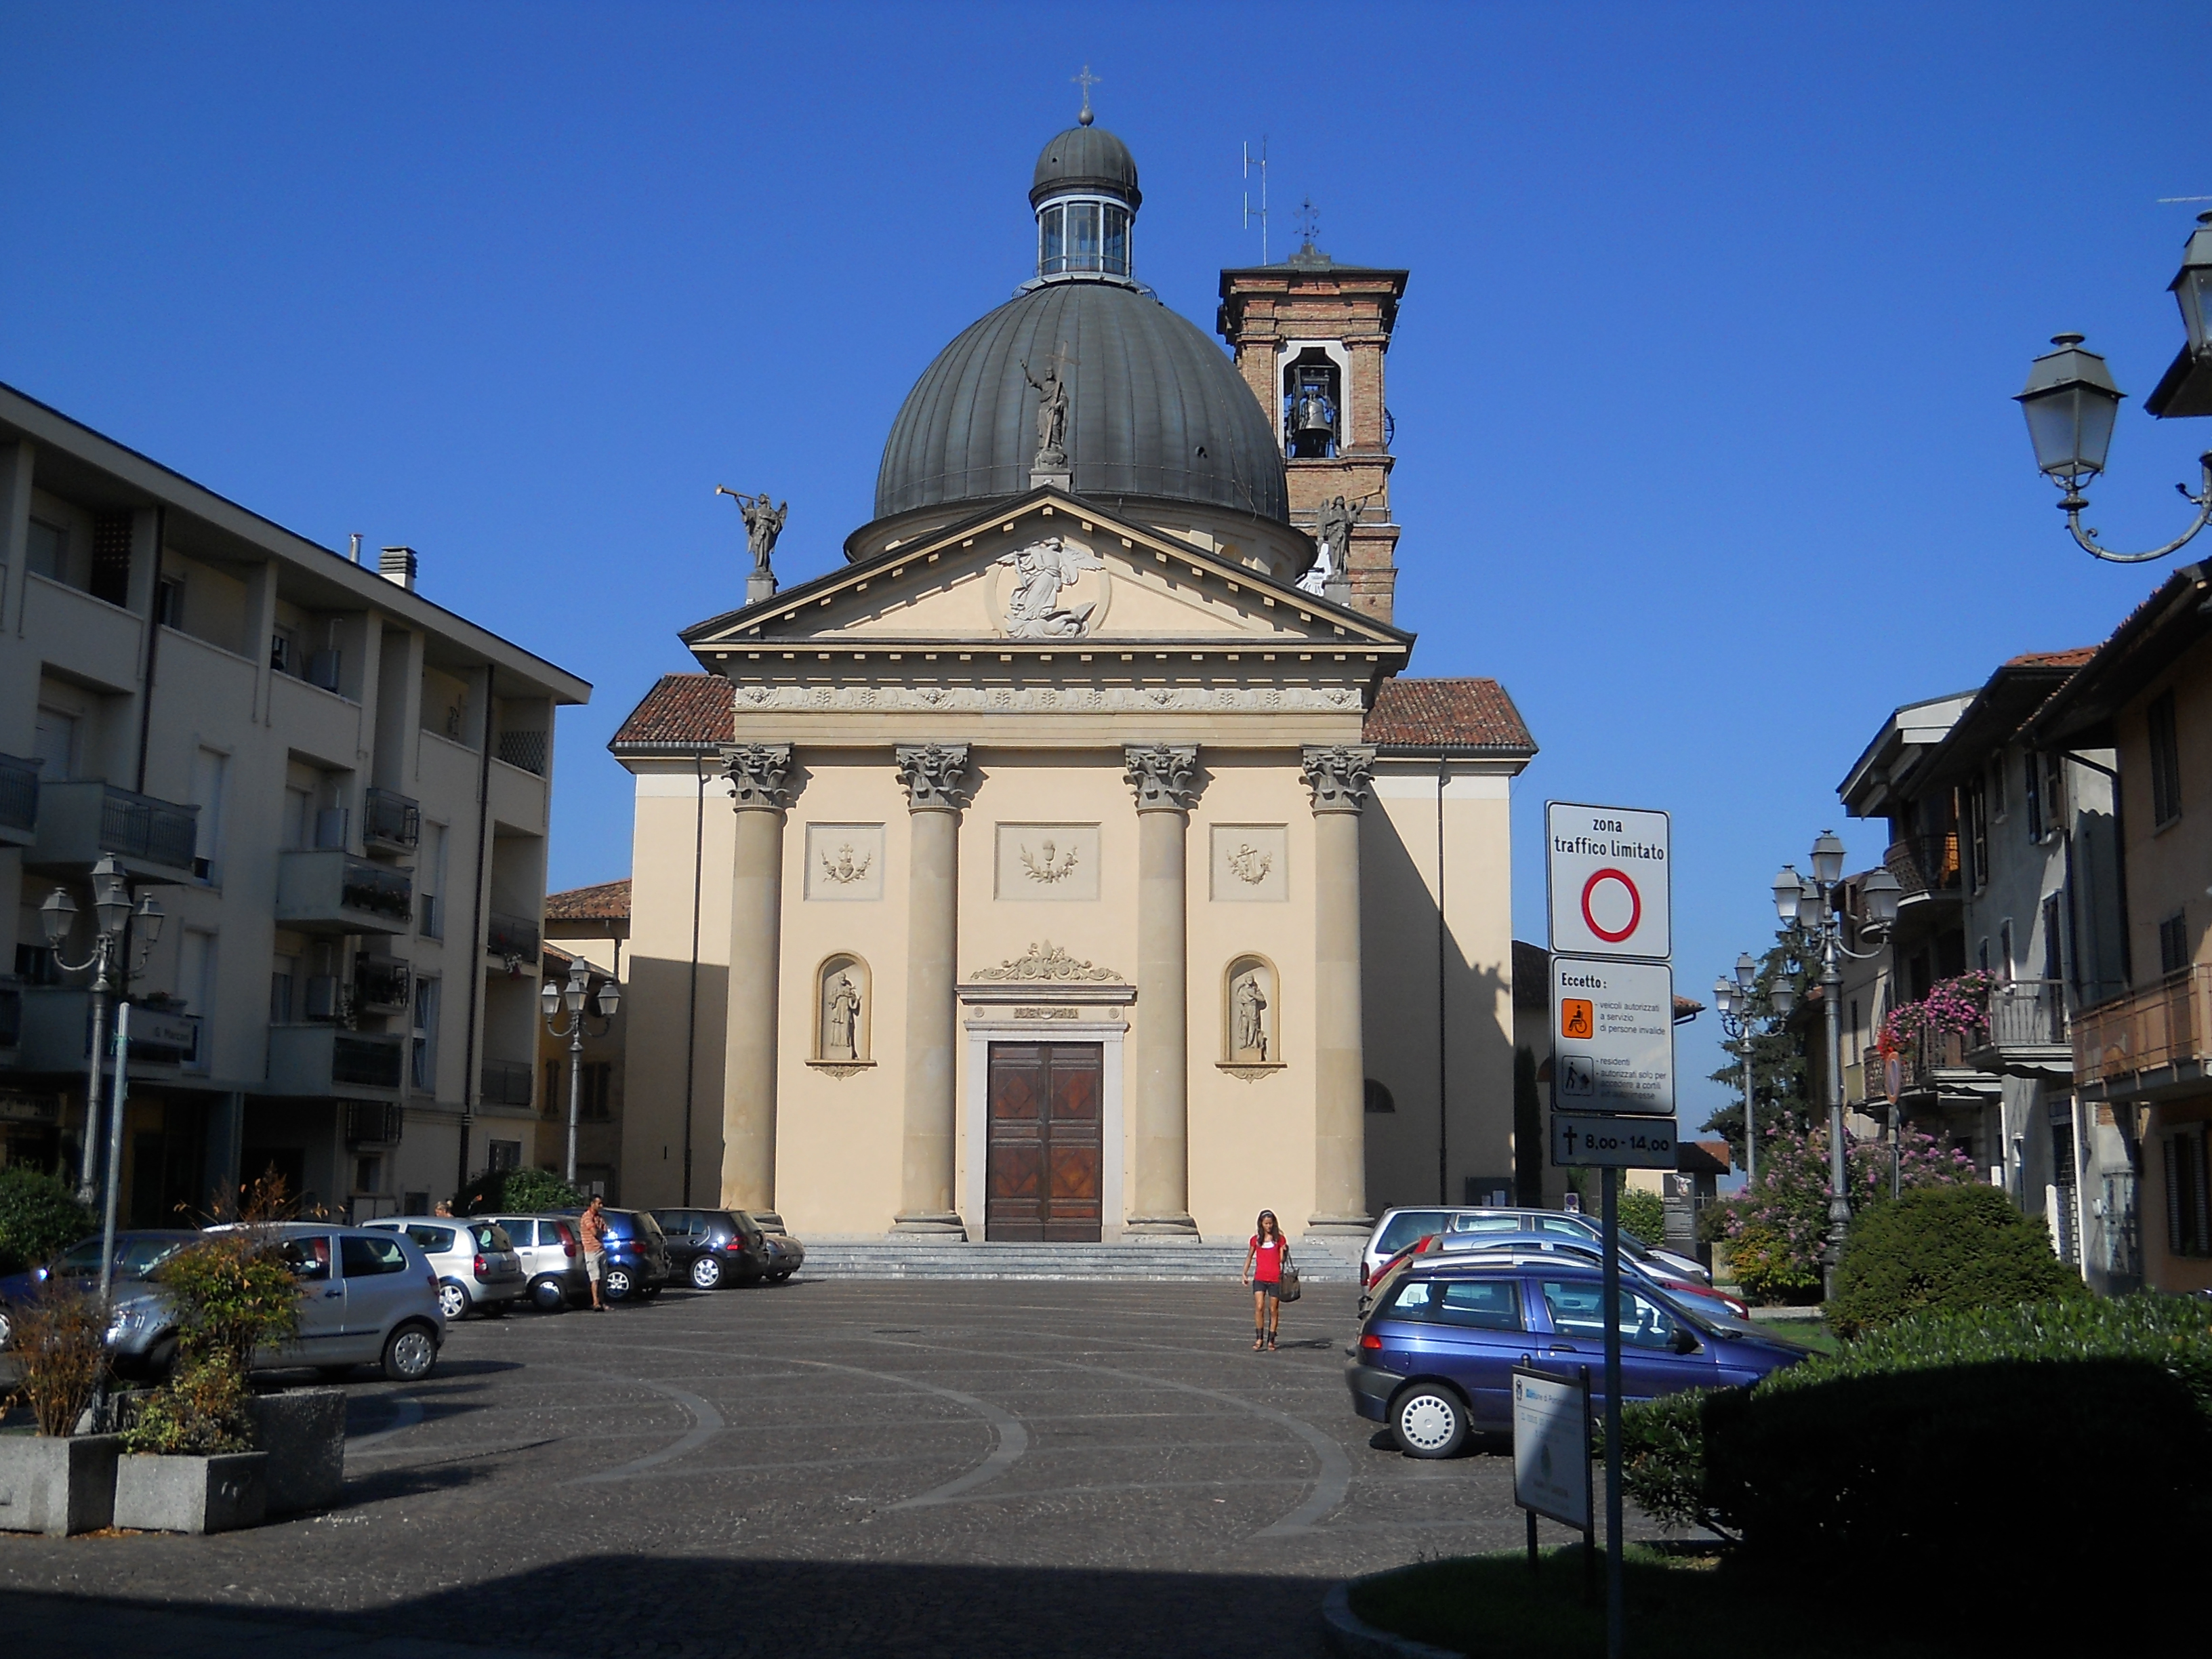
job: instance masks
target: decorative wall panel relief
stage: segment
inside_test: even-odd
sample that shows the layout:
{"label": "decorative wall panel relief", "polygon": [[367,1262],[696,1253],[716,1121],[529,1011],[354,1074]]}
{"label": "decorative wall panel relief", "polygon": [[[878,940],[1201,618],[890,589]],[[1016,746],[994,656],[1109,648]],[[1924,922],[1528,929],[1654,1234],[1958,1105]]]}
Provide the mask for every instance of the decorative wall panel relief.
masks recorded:
{"label": "decorative wall panel relief", "polygon": [[809,823],[806,827],[805,896],[809,900],[854,901],[882,899],[884,890],[884,826],[879,823]]}
{"label": "decorative wall panel relief", "polygon": [[1211,896],[1217,902],[1283,902],[1288,900],[1287,836],[1285,825],[1216,824],[1211,828]]}
{"label": "decorative wall panel relief", "polygon": [[817,1029],[811,1065],[842,1078],[872,1066],[870,1037],[872,1002],[871,977],[866,962],[847,952],[827,957],[817,973]]}
{"label": "decorative wall panel relief", "polygon": [[1263,957],[1247,954],[1233,959],[1224,972],[1223,986],[1224,1012],[1222,1067],[1246,1081],[1255,1081],[1284,1067],[1280,1055],[1279,1005],[1275,968]]}
{"label": "decorative wall panel relief", "polygon": [[1000,823],[996,828],[996,897],[1011,901],[1093,901],[1100,893],[1099,825],[1084,823]]}

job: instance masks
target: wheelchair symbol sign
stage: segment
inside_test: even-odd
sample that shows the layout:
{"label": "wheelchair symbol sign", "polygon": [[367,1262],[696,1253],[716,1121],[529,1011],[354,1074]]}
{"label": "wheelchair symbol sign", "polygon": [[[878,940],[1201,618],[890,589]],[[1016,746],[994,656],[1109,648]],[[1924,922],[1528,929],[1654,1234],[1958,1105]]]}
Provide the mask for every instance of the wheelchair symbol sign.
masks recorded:
{"label": "wheelchair symbol sign", "polygon": [[1594,1004],[1586,999],[1564,999],[1561,1003],[1560,1036],[1568,1039],[1587,1040],[1595,1035]]}

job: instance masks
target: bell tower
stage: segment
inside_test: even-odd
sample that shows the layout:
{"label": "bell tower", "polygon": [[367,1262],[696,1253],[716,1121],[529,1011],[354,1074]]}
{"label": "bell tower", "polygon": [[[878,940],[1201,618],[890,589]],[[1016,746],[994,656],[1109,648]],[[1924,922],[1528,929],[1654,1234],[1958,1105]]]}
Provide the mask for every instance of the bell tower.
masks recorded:
{"label": "bell tower", "polygon": [[1222,270],[1217,330],[1233,349],[1237,368],[1266,411],[1284,454],[1292,523],[1325,545],[1326,577],[1317,592],[1385,623],[1392,621],[1399,531],[1389,502],[1390,422],[1385,400],[1384,362],[1408,272],[1340,264],[1316,247],[1310,235],[1284,263]]}

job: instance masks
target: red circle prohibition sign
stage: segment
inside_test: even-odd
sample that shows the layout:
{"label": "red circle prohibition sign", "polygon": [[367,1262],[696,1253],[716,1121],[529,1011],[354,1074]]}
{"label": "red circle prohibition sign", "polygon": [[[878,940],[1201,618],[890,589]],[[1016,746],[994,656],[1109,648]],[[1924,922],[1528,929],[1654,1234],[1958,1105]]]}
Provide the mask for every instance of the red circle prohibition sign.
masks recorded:
{"label": "red circle prohibition sign", "polygon": [[[1640,925],[1642,911],[1640,894],[1632,878],[1620,869],[1607,867],[1595,872],[1585,883],[1581,899],[1582,915],[1591,933],[1606,942],[1617,944],[1629,939]],[[1628,922],[1618,931],[1609,930],[1596,921],[1591,908],[1592,895],[1601,882],[1616,881],[1628,892],[1632,907]]]}

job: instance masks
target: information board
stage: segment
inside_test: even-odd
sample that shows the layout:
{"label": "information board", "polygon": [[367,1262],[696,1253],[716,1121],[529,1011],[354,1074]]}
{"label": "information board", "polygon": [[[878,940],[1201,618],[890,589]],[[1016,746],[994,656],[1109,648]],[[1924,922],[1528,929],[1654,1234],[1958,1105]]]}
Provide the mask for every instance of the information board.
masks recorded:
{"label": "information board", "polygon": [[1517,1506],[1586,1532],[1592,1528],[1589,1416],[1585,1389],[1580,1381],[1517,1367],[1512,1372],[1515,1495]]}
{"label": "information board", "polygon": [[1666,812],[1553,801],[1547,803],[1547,863],[1550,916],[1550,947],[1555,953],[1661,960],[1671,956],[1670,821]]}
{"label": "information board", "polygon": [[1550,963],[1554,1098],[1558,1110],[1671,1115],[1675,1110],[1671,966],[1665,964],[1586,959],[1555,955]]}

